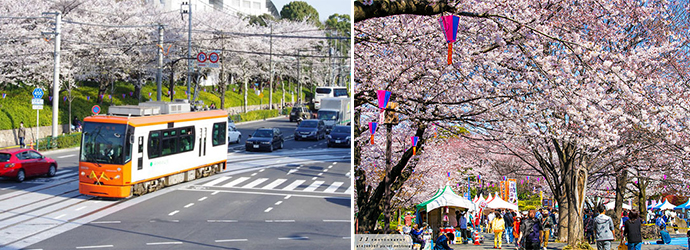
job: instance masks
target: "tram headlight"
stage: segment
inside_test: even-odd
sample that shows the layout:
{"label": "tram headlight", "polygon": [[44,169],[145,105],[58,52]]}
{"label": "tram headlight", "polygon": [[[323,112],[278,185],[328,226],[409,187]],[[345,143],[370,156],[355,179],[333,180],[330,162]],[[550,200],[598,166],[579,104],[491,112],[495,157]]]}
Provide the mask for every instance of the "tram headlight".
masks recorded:
{"label": "tram headlight", "polygon": [[112,179],[119,179],[120,177],[121,176],[117,175]]}
{"label": "tram headlight", "polygon": [[82,171],[81,174],[83,177],[85,174],[85,172]]}

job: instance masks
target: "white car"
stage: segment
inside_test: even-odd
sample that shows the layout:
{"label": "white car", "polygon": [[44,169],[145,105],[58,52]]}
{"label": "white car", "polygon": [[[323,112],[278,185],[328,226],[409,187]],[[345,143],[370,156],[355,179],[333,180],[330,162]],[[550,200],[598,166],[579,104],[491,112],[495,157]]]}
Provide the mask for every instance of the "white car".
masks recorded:
{"label": "white car", "polygon": [[240,143],[242,135],[240,131],[233,125],[235,124],[229,124],[228,129],[228,144],[231,143]]}

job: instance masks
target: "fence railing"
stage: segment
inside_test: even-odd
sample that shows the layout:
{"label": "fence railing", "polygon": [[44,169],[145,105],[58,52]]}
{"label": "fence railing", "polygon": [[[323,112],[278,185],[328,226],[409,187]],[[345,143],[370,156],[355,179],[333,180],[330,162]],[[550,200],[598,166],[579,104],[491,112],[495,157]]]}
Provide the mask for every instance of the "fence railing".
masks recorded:
{"label": "fence railing", "polygon": [[41,151],[46,150],[66,148],[78,146],[80,145],[81,137],[82,133],[74,133],[68,134],[60,135],[54,138],[52,137],[48,137],[42,138],[38,140],[38,146],[37,150]]}

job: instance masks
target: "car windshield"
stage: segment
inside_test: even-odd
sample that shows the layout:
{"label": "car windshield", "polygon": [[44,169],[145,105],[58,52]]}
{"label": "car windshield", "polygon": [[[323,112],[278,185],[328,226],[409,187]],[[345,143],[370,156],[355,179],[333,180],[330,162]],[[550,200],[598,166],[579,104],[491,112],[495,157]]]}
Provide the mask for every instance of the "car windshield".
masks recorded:
{"label": "car windshield", "polygon": [[258,130],[254,132],[253,137],[272,137],[272,131],[270,130]]}
{"label": "car windshield", "polygon": [[9,162],[11,155],[11,154],[4,153],[0,153],[0,162]]}
{"label": "car windshield", "polygon": [[331,89],[329,88],[317,88],[316,91],[318,94],[329,94],[331,93]]}
{"label": "car windshield", "polygon": [[83,127],[80,162],[90,162],[110,164],[124,164],[126,152],[125,143],[125,134],[126,126],[123,124],[116,124],[100,123],[86,122]]}
{"label": "car windshield", "polygon": [[336,118],[337,112],[333,111],[320,111],[318,115],[320,120],[335,120]]}
{"label": "car windshield", "polygon": [[350,131],[350,127],[335,127],[332,132],[333,133],[349,133]]}
{"label": "car windshield", "polygon": [[304,128],[313,128],[317,127],[317,121],[304,121],[299,124],[299,127]]}

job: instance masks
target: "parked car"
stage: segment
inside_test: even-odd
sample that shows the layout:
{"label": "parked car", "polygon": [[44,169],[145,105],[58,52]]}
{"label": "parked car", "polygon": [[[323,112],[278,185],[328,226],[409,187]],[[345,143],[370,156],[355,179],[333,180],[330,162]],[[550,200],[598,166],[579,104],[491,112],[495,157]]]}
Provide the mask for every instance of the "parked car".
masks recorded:
{"label": "parked car", "polygon": [[281,131],[277,128],[259,128],[246,140],[245,147],[245,151],[260,150],[267,150],[271,152],[275,149],[282,149],[284,145],[284,139]]}
{"label": "parked car", "polygon": [[313,139],[317,141],[326,137],[325,125],[323,121],[324,120],[311,119],[305,120],[300,123],[296,129],[294,133],[294,137],[296,141],[303,139]]}
{"label": "parked car", "polygon": [[6,177],[13,178],[19,182],[23,182],[28,177],[44,175],[51,177],[55,176],[57,171],[58,165],[55,160],[44,156],[32,149],[8,149],[4,150],[0,150],[0,177]]}
{"label": "parked car", "polygon": [[241,133],[236,127],[234,123],[230,122],[228,124],[228,145],[230,142],[239,143],[241,140],[242,135]]}
{"label": "parked car", "polygon": [[295,122],[299,120],[300,118],[303,120],[310,119],[311,117],[311,113],[309,109],[307,107],[303,106],[296,106],[291,109],[290,116],[289,115],[290,122]]}
{"label": "parked car", "polygon": [[335,126],[329,135],[327,136],[328,140],[327,146],[330,147],[334,146],[338,146],[351,147],[351,127],[349,126]]}

